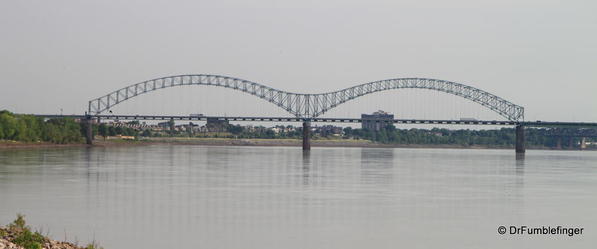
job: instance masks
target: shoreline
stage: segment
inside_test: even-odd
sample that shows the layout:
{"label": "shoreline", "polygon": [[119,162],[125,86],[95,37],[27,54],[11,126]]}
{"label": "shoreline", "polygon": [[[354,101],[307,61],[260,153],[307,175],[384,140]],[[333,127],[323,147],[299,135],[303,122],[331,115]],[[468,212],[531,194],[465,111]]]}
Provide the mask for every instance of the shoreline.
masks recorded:
{"label": "shoreline", "polygon": [[79,246],[77,242],[73,243],[65,241],[56,240],[52,239],[46,235],[41,234],[41,232],[32,230],[31,226],[27,226],[23,215],[19,214],[13,222],[5,226],[0,226],[0,248],[5,249],[20,249],[33,248],[56,249],[104,249],[93,242],[85,246]]}
{"label": "shoreline", "polygon": [[[94,140],[94,144],[90,146],[84,143],[62,144],[57,144],[41,142],[27,143],[11,141],[0,141],[0,151],[4,150],[21,149],[62,148],[79,147],[99,147],[142,146],[161,144],[182,145],[197,145],[220,146],[255,146],[272,147],[276,146],[299,147],[302,145],[302,141],[298,139],[243,139],[221,138],[205,138],[171,137],[161,137],[159,138],[147,138],[140,140],[132,140],[110,139],[107,140],[99,139]],[[454,144],[385,144],[375,143],[368,140],[333,140],[322,139],[318,140],[311,140],[312,147],[349,147],[372,148],[416,148],[439,149],[498,149],[513,150],[514,146],[486,146],[480,145],[466,146]],[[529,146],[526,150],[551,150],[574,151],[596,151],[597,149],[587,149],[583,150],[577,149],[558,149],[546,147],[539,147]]]}
{"label": "shoreline", "polygon": [[7,141],[0,141],[0,151],[2,150],[19,149],[42,148],[58,148],[81,147],[85,147],[89,145],[82,143],[57,144],[54,143],[44,142],[27,142]]}

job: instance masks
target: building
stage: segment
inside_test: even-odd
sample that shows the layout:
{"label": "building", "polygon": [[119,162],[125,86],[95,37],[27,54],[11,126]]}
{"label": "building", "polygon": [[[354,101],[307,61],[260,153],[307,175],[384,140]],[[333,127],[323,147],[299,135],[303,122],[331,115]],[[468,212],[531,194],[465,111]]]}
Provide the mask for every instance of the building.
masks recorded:
{"label": "building", "polygon": [[174,128],[174,123],[170,121],[166,121],[164,122],[160,122],[156,125],[163,130],[169,130]]}
{"label": "building", "polygon": [[394,115],[388,113],[381,110],[378,111],[371,114],[363,114],[361,115],[362,123],[362,129],[366,129],[374,131],[380,131],[380,130],[388,125],[393,125]]}
{"label": "building", "polygon": [[319,127],[315,127],[315,133],[316,133],[323,137],[332,136],[341,136],[343,132],[343,131],[342,127],[339,127],[331,125],[326,125]]}
{"label": "building", "polygon": [[209,132],[222,132],[226,131],[229,124],[229,121],[227,120],[221,120],[218,118],[211,118],[209,117],[207,118],[206,127]]}

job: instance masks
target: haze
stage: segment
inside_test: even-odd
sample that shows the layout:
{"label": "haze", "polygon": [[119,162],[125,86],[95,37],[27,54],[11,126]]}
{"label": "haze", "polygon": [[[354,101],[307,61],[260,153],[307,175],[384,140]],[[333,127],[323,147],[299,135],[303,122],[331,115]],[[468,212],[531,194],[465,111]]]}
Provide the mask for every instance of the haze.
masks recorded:
{"label": "haze", "polygon": [[[525,107],[526,120],[582,121],[597,121],[597,14],[597,3],[593,1],[264,1],[50,1],[9,0],[0,2],[0,76],[0,108],[22,113],[56,113],[60,108],[65,113],[82,114],[87,108],[87,101],[127,85],[158,77],[179,74],[199,73],[229,75],[265,84],[274,88],[296,92],[316,93],[338,89],[376,80],[400,77],[428,77],[464,83],[487,91]],[[235,106],[237,100],[227,95],[226,102]],[[150,112],[142,106],[134,111]]]}

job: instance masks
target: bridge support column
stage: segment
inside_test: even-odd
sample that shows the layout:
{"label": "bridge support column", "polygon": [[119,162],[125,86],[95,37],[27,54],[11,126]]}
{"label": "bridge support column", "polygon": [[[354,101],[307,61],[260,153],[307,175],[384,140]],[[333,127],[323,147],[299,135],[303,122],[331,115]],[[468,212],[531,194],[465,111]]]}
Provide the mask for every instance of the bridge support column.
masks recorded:
{"label": "bridge support column", "polygon": [[308,120],[304,120],[303,123],[303,141],[302,145],[303,151],[307,151],[311,149],[310,138],[311,129],[310,128],[310,121]]}
{"label": "bridge support column", "polygon": [[86,136],[86,142],[88,145],[92,145],[93,143],[93,139],[92,122],[92,118],[90,115],[86,115],[85,122]]}
{"label": "bridge support column", "polygon": [[519,124],[519,125],[516,126],[516,142],[515,149],[516,153],[525,153],[525,137],[524,126]]}

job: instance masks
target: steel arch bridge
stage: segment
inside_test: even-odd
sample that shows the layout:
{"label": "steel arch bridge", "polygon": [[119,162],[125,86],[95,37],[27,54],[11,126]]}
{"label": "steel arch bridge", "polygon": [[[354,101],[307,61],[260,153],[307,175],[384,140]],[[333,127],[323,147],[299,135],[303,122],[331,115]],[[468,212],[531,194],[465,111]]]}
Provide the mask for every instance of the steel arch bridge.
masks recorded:
{"label": "steel arch bridge", "polygon": [[443,80],[423,78],[400,78],[375,81],[331,92],[315,94],[292,93],[276,89],[257,83],[237,78],[218,75],[196,74],[198,75],[180,75],[158,78],[131,85],[89,101],[88,113],[97,115],[124,101],[145,93],[170,87],[189,85],[203,85],[230,88],[256,96],[280,107],[297,117],[306,120],[318,117],[333,108],[343,103],[371,93],[395,89],[408,88],[428,89],[452,94],[470,100],[488,108],[511,121],[524,121],[524,108],[485,91],[459,83]]}

